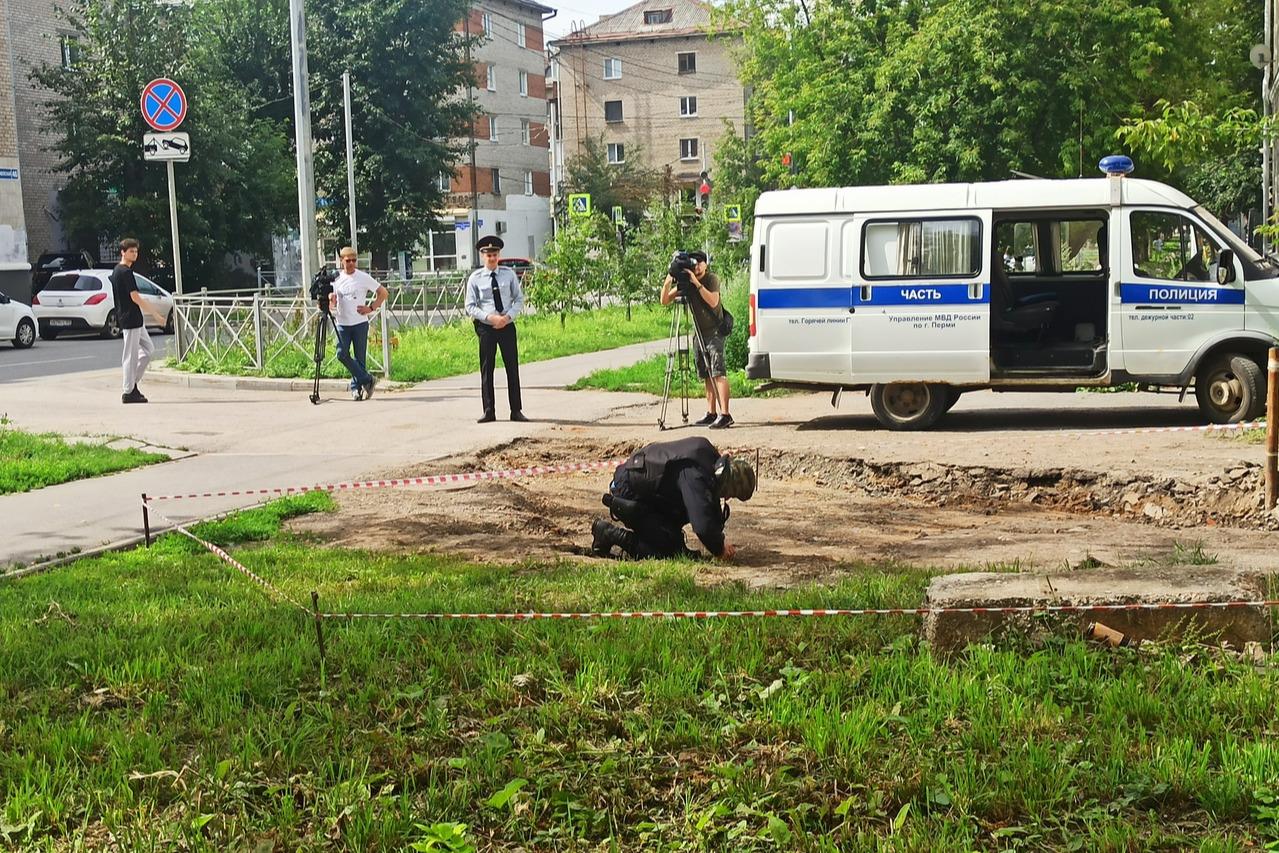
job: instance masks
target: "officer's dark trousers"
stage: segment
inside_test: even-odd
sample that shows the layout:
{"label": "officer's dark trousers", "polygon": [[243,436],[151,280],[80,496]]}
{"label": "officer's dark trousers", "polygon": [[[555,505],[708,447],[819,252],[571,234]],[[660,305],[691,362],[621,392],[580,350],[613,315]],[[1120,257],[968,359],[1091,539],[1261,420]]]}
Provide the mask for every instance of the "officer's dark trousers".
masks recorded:
{"label": "officer's dark trousers", "polygon": [[475,321],[474,325],[478,336],[483,408],[486,415],[495,415],[494,375],[497,353],[500,349],[506,372],[509,405],[512,412],[520,411],[522,407],[519,373],[516,325],[511,324],[499,330],[487,324]]}
{"label": "officer's dark trousers", "polygon": [[636,553],[631,556],[639,559],[676,557],[688,555],[683,532],[683,525],[658,508],[643,500],[636,501],[634,494],[625,483],[614,482],[609,489],[614,496],[635,501],[633,510],[618,519],[636,534]]}

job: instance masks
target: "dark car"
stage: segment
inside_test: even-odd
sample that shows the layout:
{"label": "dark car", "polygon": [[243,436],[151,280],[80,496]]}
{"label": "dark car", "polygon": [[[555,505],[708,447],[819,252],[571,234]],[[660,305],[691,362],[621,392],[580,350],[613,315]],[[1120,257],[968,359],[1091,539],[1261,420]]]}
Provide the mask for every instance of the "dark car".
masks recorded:
{"label": "dark car", "polygon": [[533,268],[534,265],[532,261],[526,258],[518,257],[504,257],[499,260],[499,265],[512,268],[516,273],[518,279],[522,281],[526,273]]}
{"label": "dark car", "polygon": [[96,262],[88,252],[82,250],[77,252],[53,252],[41,254],[33,265],[32,282],[32,295],[39,293],[44,287],[52,276],[58,273],[71,270],[90,269],[96,266]]}

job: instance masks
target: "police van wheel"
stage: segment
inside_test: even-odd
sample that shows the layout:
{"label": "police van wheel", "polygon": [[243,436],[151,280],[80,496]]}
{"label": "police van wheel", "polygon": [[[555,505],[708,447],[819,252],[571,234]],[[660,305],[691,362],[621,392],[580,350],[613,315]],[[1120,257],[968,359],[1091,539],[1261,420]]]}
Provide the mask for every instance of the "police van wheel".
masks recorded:
{"label": "police van wheel", "polygon": [[932,426],[945,411],[951,398],[951,390],[945,385],[918,382],[878,384],[871,387],[870,396],[872,409],[877,419],[882,425],[894,430],[921,430]]}
{"label": "police van wheel", "polygon": [[946,403],[942,412],[949,412],[958,401],[962,393],[960,390],[952,386],[945,389],[948,393]]}
{"label": "police van wheel", "polygon": [[1210,423],[1220,424],[1236,423],[1258,417],[1263,413],[1265,402],[1265,383],[1261,368],[1248,356],[1237,353],[1224,353],[1213,358],[1204,364],[1196,375],[1195,386],[1196,398],[1201,411]]}

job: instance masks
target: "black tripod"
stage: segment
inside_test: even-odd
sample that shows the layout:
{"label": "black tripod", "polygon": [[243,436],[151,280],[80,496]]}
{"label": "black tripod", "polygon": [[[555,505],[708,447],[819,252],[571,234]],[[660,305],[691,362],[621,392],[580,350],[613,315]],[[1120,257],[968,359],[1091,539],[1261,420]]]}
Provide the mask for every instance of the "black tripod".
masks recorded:
{"label": "black tripod", "polygon": [[688,392],[691,381],[692,367],[690,355],[690,339],[700,350],[702,346],[700,331],[690,315],[690,310],[684,296],[678,296],[675,301],[672,313],[663,391],[658,422],[659,429],[665,430],[667,414],[672,388],[678,384],[682,422],[687,426],[689,419],[689,401]]}
{"label": "black tripod", "polygon": [[330,311],[328,298],[317,299],[317,307],[318,311],[314,355],[315,369],[312,393],[309,398],[312,405],[318,405],[320,398],[320,379],[322,364],[327,352],[327,344],[326,340],[329,327],[332,326],[335,338],[337,334],[336,323]]}

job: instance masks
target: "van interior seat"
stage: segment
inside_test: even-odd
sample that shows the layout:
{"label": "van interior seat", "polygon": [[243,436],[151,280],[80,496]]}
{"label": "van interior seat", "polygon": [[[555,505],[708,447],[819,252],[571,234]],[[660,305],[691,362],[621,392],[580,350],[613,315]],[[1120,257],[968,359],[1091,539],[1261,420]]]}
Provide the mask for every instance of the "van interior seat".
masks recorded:
{"label": "van interior seat", "polygon": [[1033,294],[1019,300],[1015,295],[1001,259],[996,259],[992,266],[992,328],[996,331],[1018,333],[1041,332],[1051,324],[1061,306],[1060,301],[1045,293]]}

